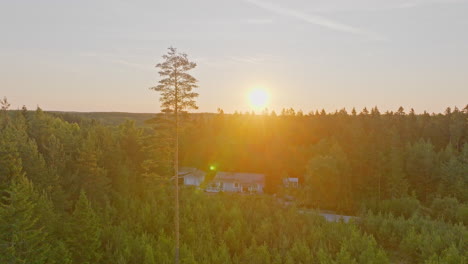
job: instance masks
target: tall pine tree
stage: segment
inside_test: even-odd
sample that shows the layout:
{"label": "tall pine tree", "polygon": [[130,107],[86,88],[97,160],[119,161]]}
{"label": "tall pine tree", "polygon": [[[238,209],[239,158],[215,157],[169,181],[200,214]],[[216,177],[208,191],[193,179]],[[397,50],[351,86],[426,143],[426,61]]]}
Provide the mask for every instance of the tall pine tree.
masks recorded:
{"label": "tall pine tree", "polygon": [[161,93],[160,99],[163,113],[173,113],[175,117],[174,134],[175,134],[174,159],[175,200],[175,263],[179,264],[179,201],[178,178],[178,161],[179,157],[178,153],[179,147],[179,113],[183,113],[186,109],[197,109],[195,98],[199,95],[192,90],[198,87],[196,84],[197,80],[187,72],[196,67],[196,63],[189,61],[187,54],[177,52],[176,48],[170,47],[168,53],[163,56],[164,61],[155,66],[160,69],[159,74],[162,78],[157,86],[150,88]]}

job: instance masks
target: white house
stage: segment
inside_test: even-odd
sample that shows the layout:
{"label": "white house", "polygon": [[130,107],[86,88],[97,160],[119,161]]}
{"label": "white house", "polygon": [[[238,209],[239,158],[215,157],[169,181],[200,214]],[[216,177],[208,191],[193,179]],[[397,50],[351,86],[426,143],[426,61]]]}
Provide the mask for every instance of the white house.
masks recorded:
{"label": "white house", "polygon": [[248,173],[221,172],[218,172],[213,180],[206,189],[207,192],[218,192],[222,191],[227,192],[252,193],[263,193],[265,185],[265,178],[264,174]]}
{"label": "white house", "polygon": [[283,181],[283,186],[287,188],[298,188],[299,186],[299,182],[298,178],[294,178],[288,177],[289,178],[284,178]]}
{"label": "white house", "polygon": [[196,168],[190,167],[180,167],[178,175],[179,175],[179,179],[183,179],[183,185],[192,186],[200,186],[200,184],[204,181],[206,173],[203,171]]}

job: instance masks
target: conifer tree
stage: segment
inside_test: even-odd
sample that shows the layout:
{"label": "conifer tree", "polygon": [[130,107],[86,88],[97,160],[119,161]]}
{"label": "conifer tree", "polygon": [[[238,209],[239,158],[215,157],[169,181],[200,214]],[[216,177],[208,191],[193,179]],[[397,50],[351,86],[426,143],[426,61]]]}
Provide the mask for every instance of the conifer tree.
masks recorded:
{"label": "conifer tree", "polygon": [[416,192],[423,201],[427,200],[428,196],[431,192],[431,189],[434,188],[433,183],[434,173],[435,175],[436,157],[434,147],[431,142],[425,141],[421,138],[419,141],[407,146],[406,171],[410,181],[415,188]]}
{"label": "conifer tree", "polygon": [[401,154],[396,147],[392,147],[389,154],[387,161],[387,187],[388,196],[391,198],[399,198],[405,196],[407,193],[408,185],[403,169],[403,163],[402,159]]}
{"label": "conifer tree", "polygon": [[38,218],[35,214],[35,203],[33,199],[35,195],[32,183],[21,175],[15,179],[5,193],[2,194],[0,205],[0,263],[19,263],[37,264],[46,263],[50,249],[47,239],[47,235],[42,226],[38,226]]}
{"label": "conifer tree", "polygon": [[353,258],[346,247],[342,245],[336,257],[336,263],[339,264],[357,264],[356,260]]}
{"label": "conifer tree", "polygon": [[0,129],[4,127],[8,122],[9,121],[8,112],[9,107],[11,106],[6,97],[5,97],[1,100],[0,101]]}
{"label": "conifer tree", "polygon": [[148,244],[146,245],[145,246],[145,251],[144,260],[143,264],[156,264],[154,257],[153,251],[152,247]]}
{"label": "conifer tree", "polygon": [[14,132],[11,128],[7,128],[0,132],[0,191],[12,182],[11,181],[19,177],[22,173],[22,161],[18,150],[17,145],[12,139]]}
{"label": "conifer tree", "polygon": [[86,196],[85,192],[81,191],[79,198],[75,206],[70,225],[70,232],[68,239],[69,248],[73,259],[73,263],[98,263],[101,256],[99,249],[100,245],[100,236],[101,230],[99,225],[98,218]]}
{"label": "conifer tree", "polygon": [[95,142],[95,135],[91,134],[84,142],[78,154],[77,161],[77,186],[79,186],[85,190],[90,200],[94,202],[98,202],[101,204],[105,204],[108,198],[108,194],[110,181],[107,175],[107,170],[100,166],[99,161],[101,151]]}
{"label": "conifer tree", "polygon": [[170,47],[168,53],[163,56],[164,61],[155,66],[160,69],[159,74],[162,78],[157,86],[150,88],[162,94],[160,98],[162,111],[166,113],[173,113],[175,117],[174,134],[175,134],[174,159],[175,202],[175,263],[179,264],[179,201],[178,176],[179,122],[179,113],[184,112],[188,109],[198,109],[195,100],[199,93],[192,92],[194,88],[198,88],[196,84],[197,80],[187,72],[196,67],[196,63],[189,61],[187,54],[177,52],[176,48]]}

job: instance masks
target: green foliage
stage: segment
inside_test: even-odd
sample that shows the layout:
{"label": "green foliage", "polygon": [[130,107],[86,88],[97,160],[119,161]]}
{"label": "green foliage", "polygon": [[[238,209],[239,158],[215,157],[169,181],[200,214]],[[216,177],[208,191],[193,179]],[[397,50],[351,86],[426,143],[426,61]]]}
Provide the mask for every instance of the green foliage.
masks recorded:
{"label": "green foliage", "polygon": [[181,112],[187,109],[197,109],[196,103],[194,99],[199,95],[191,90],[198,87],[196,84],[197,80],[187,72],[196,67],[196,63],[189,61],[187,54],[177,52],[177,49],[170,47],[167,54],[163,55],[164,62],[158,63],[156,67],[160,69],[159,73],[162,78],[157,86],[151,88],[151,89],[161,93],[160,100],[162,104],[163,112],[169,113],[181,111]]}
{"label": "green foliage", "polygon": [[8,127],[0,131],[0,190],[8,185],[11,181],[20,177],[23,173],[22,161],[20,155],[17,142],[15,138],[16,131],[13,127]]}
{"label": "green foliage", "polygon": [[331,147],[328,155],[322,155],[312,158],[310,161],[306,175],[305,182],[313,186],[310,192],[312,192],[316,207],[319,206],[340,211],[345,208],[350,208],[350,197],[352,194],[350,188],[348,173],[349,173],[349,166],[346,155],[340,147],[339,145],[335,144]]}
{"label": "green foliage", "polygon": [[364,231],[373,235],[376,239],[384,248],[397,253],[400,257],[414,263],[422,263],[426,261],[433,261],[435,256],[442,256],[448,251],[452,252],[455,250],[450,248],[455,247],[456,251],[466,258],[467,253],[465,249],[468,248],[468,242],[465,237],[468,237],[468,229],[463,224],[453,224],[432,220],[419,215],[414,215],[408,219],[401,217],[395,217],[391,214],[374,214],[370,213],[362,219],[360,225]]}
{"label": "green foliage", "polygon": [[152,247],[149,245],[145,245],[145,252],[143,264],[156,264]]}
{"label": "green foliage", "polygon": [[100,249],[100,235],[101,231],[98,218],[93,209],[84,192],[82,191],[76,204],[70,222],[70,228],[67,242],[73,258],[73,262],[80,263],[97,263],[101,256]]}
{"label": "green foliage", "polygon": [[366,210],[370,210],[376,213],[390,213],[396,216],[402,216],[408,218],[416,214],[422,214],[422,207],[420,201],[415,198],[416,197],[408,196],[407,197],[385,200],[381,201],[371,200],[366,202],[365,205]]}
{"label": "green foliage", "polygon": [[432,202],[430,209],[431,209],[431,214],[433,218],[438,219],[445,221],[449,221],[453,223],[457,223],[460,222],[464,224],[464,225],[468,225],[468,205],[459,203],[457,199],[449,197],[442,198],[435,198]]}
{"label": "green foliage", "polygon": [[[382,114],[374,108],[350,115],[344,110],[334,113],[301,114],[293,109],[285,109],[281,115],[209,114],[187,115],[187,129],[181,130],[181,163],[207,170],[212,163],[221,171],[261,172],[266,174],[268,192],[276,192],[283,176],[300,177],[300,188],[286,193],[295,196],[298,205],[323,209],[332,209],[352,214],[364,207],[364,213],[350,223],[330,223],[314,213],[302,214],[294,205],[284,206],[269,194],[246,196],[225,194],[211,195],[192,189],[181,188],[181,263],[462,263],[467,261],[467,226],[468,146],[466,142],[467,128],[462,122],[468,112],[452,111],[443,115],[407,114],[403,111]],[[1,111],[0,138],[0,263],[173,263],[174,247],[172,183],[166,176],[172,174],[170,146],[172,142],[159,118],[150,124],[156,128],[139,127],[130,120],[118,126],[105,126],[98,122],[68,114],[46,113],[39,109],[35,111],[6,111]],[[117,116],[108,122],[118,125]]]}
{"label": "green foliage", "polygon": [[12,182],[2,195],[0,206],[0,263],[27,263],[35,264],[46,263],[49,256],[50,246],[47,240],[48,236],[43,226],[38,224],[38,217],[35,213],[36,204],[34,199],[36,198],[32,183],[24,177],[20,176]]}
{"label": "green foliage", "polygon": [[107,176],[107,170],[102,167],[99,163],[103,155],[97,145],[95,137],[89,136],[85,141],[81,149],[79,150],[76,161],[76,171],[75,188],[79,190],[82,189],[88,193],[92,201],[104,204],[107,202],[110,181]]}
{"label": "green foliage", "polygon": [[412,181],[412,185],[413,185],[418,196],[424,201],[428,200],[428,196],[431,192],[434,185],[434,178],[436,162],[436,154],[433,145],[428,141],[420,140],[414,144],[408,145],[407,150],[406,170]]}

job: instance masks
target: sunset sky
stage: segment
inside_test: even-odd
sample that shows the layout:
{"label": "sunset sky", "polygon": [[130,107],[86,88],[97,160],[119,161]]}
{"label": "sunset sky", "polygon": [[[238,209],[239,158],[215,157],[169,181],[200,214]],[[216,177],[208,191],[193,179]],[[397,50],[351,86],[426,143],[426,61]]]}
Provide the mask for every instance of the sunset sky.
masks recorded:
{"label": "sunset sky", "polygon": [[193,74],[199,81],[199,112],[215,112],[219,106],[227,112],[252,110],[248,97],[249,91],[260,88],[269,92],[267,108],[278,111],[285,106],[306,111],[324,108],[330,112],[344,107],[348,109],[378,106],[382,111],[413,107],[416,111],[442,112],[447,106],[464,107],[468,102],[468,1],[458,0],[332,0],[302,1],[256,0],[116,1],[0,0],[0,97],[6,96],[14,109],[24,105],[33,110],[39,105],[44,110],[154,112],[159,111],[158,94],[148,88],[156,84],[159,77],[154,66],[171,45],[188,54],[198,65]]}

